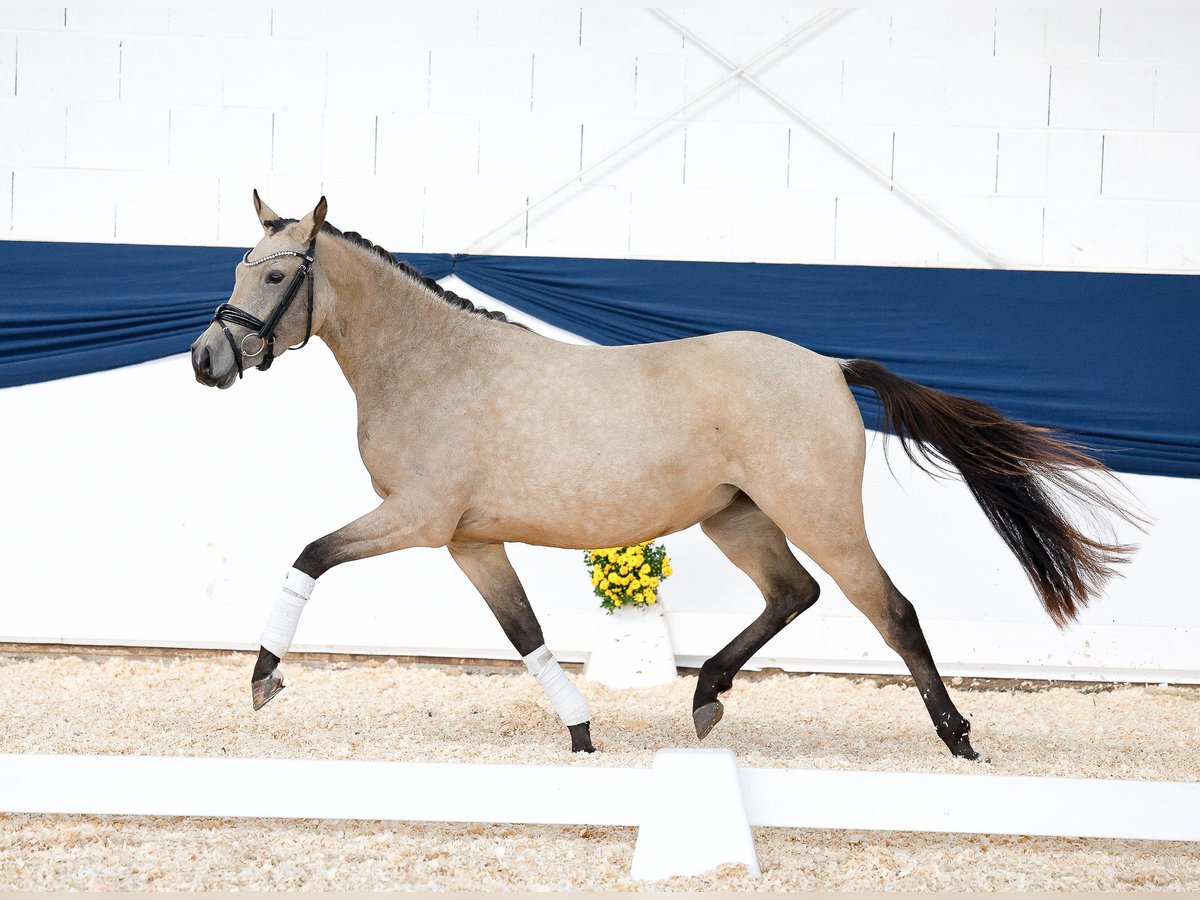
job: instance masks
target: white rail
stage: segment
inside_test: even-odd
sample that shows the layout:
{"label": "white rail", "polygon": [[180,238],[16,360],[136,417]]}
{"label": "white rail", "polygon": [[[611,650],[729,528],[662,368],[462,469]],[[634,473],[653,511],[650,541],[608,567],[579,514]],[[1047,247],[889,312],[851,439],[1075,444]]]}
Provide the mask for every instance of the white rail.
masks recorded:
{"label": "white rail", "polygon": [[[747,825],[788,827],[1200,841],[1200,784],[1069,778],[850,771],[737,768],[729,750],[665,750],[656,755],[654,768],[312,760],[14,754],[0,756],[0,813],[309,818],[642,826],[634,867],[635,878],[699,872],[725,862],[744,862],[756,869]],[[740,841],[751,857],[728,856]],[[267,790],[273,784],[295,785],[295,791]],[[708,843],[708,854],[696,860],[696,849]]]}

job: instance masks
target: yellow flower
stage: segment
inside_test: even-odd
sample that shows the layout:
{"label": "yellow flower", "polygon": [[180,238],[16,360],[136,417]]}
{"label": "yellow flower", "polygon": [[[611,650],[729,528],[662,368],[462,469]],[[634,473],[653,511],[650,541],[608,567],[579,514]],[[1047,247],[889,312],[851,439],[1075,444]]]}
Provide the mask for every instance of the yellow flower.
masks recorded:
{"label": "yellow flower", "polygon": [[669,558],[663,553],[661,545],[654,545],[654,563],[647,561],[647,550],[653,542],[648,541],[629,546],[594,549],[586,552],[585,561],[590,569],[593,587],[597,595],[602,597],[606,606],[613,608],[628,604],[635,605],[652,604],[657,602],[657,589],[662,579],[672,574]]}

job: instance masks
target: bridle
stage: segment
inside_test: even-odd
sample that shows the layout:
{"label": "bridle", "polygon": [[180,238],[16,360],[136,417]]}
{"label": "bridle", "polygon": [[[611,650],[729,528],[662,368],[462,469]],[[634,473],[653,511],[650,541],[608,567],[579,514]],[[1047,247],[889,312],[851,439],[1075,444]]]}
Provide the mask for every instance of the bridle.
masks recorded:
{"label": "bridle", "polygon": [[[254,261],[249,260],[251,250],[247,250],[241,263],[248,267],[254,267],[278,258],[289,256],[299,257],[303,260],[286,289],[284,295],[265,321],[226,302],[217,307],[212,322],[220,325],[231,348],[237,368],[239,378],[243,377],[243,359],[262,354],[263,358],[256,368],[264,372],[269,368],[275,357],[274,351],[275,331],[279,322],[291,305],[303,282],[308,281],[308,294],[306,336],[302,343],[289,349],[301,349],[308,343],[312,333],[314,294],[312,272],[316,243],[315,236],[306,251],[284,250],[274,252]],[[250,328],[252,332],[243,336],[240,347],[225,322]],[[249,338],[259,338],[260,344],[254,352],[248,352],[244,345]]]}

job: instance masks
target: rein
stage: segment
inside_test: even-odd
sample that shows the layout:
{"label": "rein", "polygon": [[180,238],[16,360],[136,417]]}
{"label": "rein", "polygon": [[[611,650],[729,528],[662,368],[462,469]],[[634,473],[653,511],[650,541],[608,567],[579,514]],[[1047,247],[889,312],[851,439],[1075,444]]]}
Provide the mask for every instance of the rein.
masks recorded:
{"label": "rein", "polygon": [[[253,261],[249,260],[250,250],[246,251],[242,263],[248,267],[254,267],[280,257],[295,256],[303,260],[286,289],[282,298],[265,321],[228,303],[224,303],[217,307],[212,321],[220,325],[233,353],[239,378],[243,378],[243,360],[247,357],[253,357],[263,353],[262,361],[255,367],[261,371],[268,370],[275,357],[274,351],[275,331],[279,322],[289,308],[304,282],[308,281],[308,296],[306,334],[303,343],[288,349],[301,349],[308,343],[312,333],[314,294],[312,272],[316,243],[315,235],[306,251],[281,250]],[[251,329],[250,333],[243,336],[240,347],[228,327],[227,322]],[[245,344],[247,340],[256,337],[261,342],[254,352],[246,351]]]}

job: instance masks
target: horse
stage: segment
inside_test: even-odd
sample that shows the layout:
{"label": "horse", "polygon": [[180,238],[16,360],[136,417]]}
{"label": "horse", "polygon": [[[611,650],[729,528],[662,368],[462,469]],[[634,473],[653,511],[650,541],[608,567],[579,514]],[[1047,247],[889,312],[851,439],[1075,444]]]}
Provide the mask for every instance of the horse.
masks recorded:
{"label": "horse", "polygon": [[[692,707],[695,734],[703,740],[720,720],[735,674],[766,642],[819,600],[819,584],[789,549],[790,541],[827,573],[909,669],[938,735],[954,756],[977,760],[968,721],[956,708],[941,680],[913,606],[890,579],[867,541],[861,493],[867,434],[850,386],[869,388],[879,396],[887,427],[915,463],[934,476],[957,471],[1027,575],[1049,616],[1064,627],[1134,550],[1133,546],[1091,537],[1072,523],[1059,505],[1062,498],[1141,526],[1142,518],[1108,495],[1094,475],[1108,470],[1080,447],[1049,430],[1008,419],[986,404],[917,385],[871,360],[830,358],[771,335],[742,331],[630,346],[576,346],[552,340],[459,297],[354,232],[341,232],[326,221],[326,198],[299,220],[279,217],[254,191],[253,202],[264,236],[236,268],[232,294],[190,349],[196,380],[226,390],[251,367],[267,370],[275,358],[317,336],[329,346],[358,401],[358,448],[381,504],[354,521],[308,544],[295,560],[265,626],[251,680],[252,707],[258,711],[283,688],[282,662],[317,580],[334,565],[411,547],[444,547],[477,589],[569,731],[572,752],[593,752],[590,708],[552,654],[504,546],[509,542],[575,549],[632,545],[700,524],[704,533],[762,591],[764,612],[699,669]],[[637,441],[595,411],[595,397],[647,397],[668,413],[651,417]]]}

